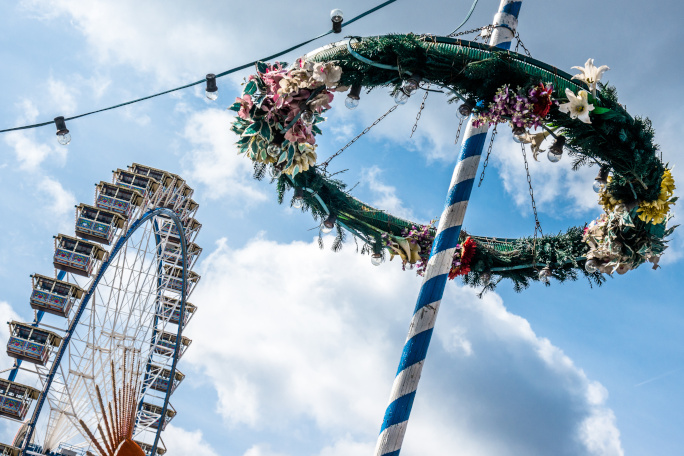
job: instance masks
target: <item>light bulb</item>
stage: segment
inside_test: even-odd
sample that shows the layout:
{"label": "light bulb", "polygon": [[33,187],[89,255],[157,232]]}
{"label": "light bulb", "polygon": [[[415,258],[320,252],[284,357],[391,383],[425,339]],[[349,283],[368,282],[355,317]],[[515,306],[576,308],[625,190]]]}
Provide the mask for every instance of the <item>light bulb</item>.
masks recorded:
{"label": "light bulb", "polygon": [[586,261],[585,266],[585,270],[589,273],[595,273],[598,269],[598,265],[596,260],[592,259]]}
{"label": "light bulb", "polygon": [[547,157],[549,161],[553,163],[556,163],[561,160],[562,154],[556,154],[551,150],[549,150],[547,154]]}
{"label": "light bulb", "polygon": [[460,118],[464,118],[469,116],[471,115],[474,104],[474,100],[470,99],[468,99],[459,106],[457,111]]}
{"label": "light bulb", "polygon": [[215,75],[210,73],[206,75],[206,88],[205,93],[207,98],[213,101],[218,98],[218,90],[216,82],[216,78]]}
{"label": "light bulb", "polygon": [[270,176],[274,179],[278,179],[281,176],[282,172],[280,169],[275,166],[272,166],[269,171],[270,172]]}
{"label": "light bulb", "polygon": [[549,282],[549,278],[552,274],[551,269],[547,266],[545,267],[539,271],[539,275],[538,276],[540,281],[544,282],[546,284],[550,283]]}
{"label": "light bulb", "polygon": [[419,81],[413,78],[409,78],[409,79],[403,81],[402,84],[402,89],[406,94],[410,96],[411,95],[418,89],[419,85]]}
{"label": "light bulb", "polygon": [[523,136],[514,134],[513,137],[512,136],[514,142],[518,143],[522,143],[523,141],[522,137]]}
{"label": "light bulb", "polygon": [[315,117],[313,112],[312,111],[307,109],[303,112],[302,113],[300,117],[305,124],[310,126],[313,122]]}
{"label": "light bulb", "polygon": [[330,214],[322,223],[320,228],[323,233],[329,233],[334,229],[336,222],[337,216],[334,214]]}
{"label": "light bulb", "polygon": [[593,189],[596,193],[600,193],[603,188],[605,185],[605,183],[599,180],[595,180],[593,185]]}
{"label": "light bulb", "polygon": [[374,266],[378,266],[382,263],[383,259],[381,254],[379,253],[373,253],[371,257],[371,262]]}
{"label": "light bulb", "polygon": [[58,134],[57,137],[59,144],[64,145],[65,145],[69,144],[71,140],[71,135],[68,133],[64,133],[66,134]]}
{"label": "light bulb", "polygon": [[348,95],[345,100],[345,105],[348,109],[352,110],[357,108],[360,102],[360,98],[355,98],[350,95]]}
{"label": "light bulb", "polygon": [[342,10],[338,9],[333,9],[330,14],[331,19],[332,23],[333,32],[336,33],[340,33],[342,29],[343,15],[343,14]]}
{"label": "light bulb", "polygon": [[303,205],[304,193],[304,189],[301,187],[295,187],[294,192],[294,198],[292,204],[293,208],[300,209]]}
{"label": "light bulb", "polygon": [[409,97],[403,90],[399,89],[397,91],[394,96],[394,100],[397,105],[404,105],[408,101]]}

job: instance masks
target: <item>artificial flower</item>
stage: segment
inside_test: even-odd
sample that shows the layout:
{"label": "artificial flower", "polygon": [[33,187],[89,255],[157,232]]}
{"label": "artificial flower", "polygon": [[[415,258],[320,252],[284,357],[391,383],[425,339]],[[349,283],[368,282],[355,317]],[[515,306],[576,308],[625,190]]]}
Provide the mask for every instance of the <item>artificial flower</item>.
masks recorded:
{"label": "artificial flower", "polygon": [[242,98],[237,97],[235,101],[241,105],[238,112],[238,116],[243,119],[248,120],[250,119],[250,111],[253,105],[252,97],[248,94],[244,94]]}
{"label": "artificial flower", "polygon": [[517,138],[524,144],[530,144],[534,160],[540,161],[537,158],[540,153],[544,151],[541,147],[541,145],[546,138],[552,133],[547,130],[541,132],[536,134],[532,134],[527,131],[522,135],[518,135]]}
{"label": "artificial flower", "polygon": [[665,221],[670,210],[670,205],[676,204],[670,200],[676,187],[670,170],[666,169],[663,174],[661,181],[661,187],[658,199],[650,202],[641,202],[637,211],[639,219],[645,222],[657,225]]}
{"label": "artificial flower", "polygon": [[314,80],[324,84],[328,87],[332,87],[336,85],[339,81],[341,77],[342,73],[342,69],[338,66],[333,63],[329,62],[323,63],[315,63],[313,67],[313,72],[312,77]]}
{"label": "artificial flower", "polygon": [[391,240],[388,245],[390,252],[390,261],[396,256],[400,257],[404,266],[408,263],[413,264],[421,260],[421,248],[416,242],[411,242],[405,238],[398,237]]}
{"label": "artificial flower", "polygon": [[327,91],[318,94],[310,101],[308,103],[309,108],[314,111],[319,113],[323,111],[331,108],[330,103],[333,99],[333,94]]}
{"label": "artificial flower", "polygon": [[300,87],[298,81],[292,78],[286,77],[279,80],[279,87],[276,92],[280,95],[287,95],[298,91]]}
{"label": "artificial flower", "polygon": [[532,109],[532,113],[538,117],[543,118],[547,116],[553,103],[551,96],[553,92],[553,86],[551,85],[545,86],[543,82],[529,90],[528,97],[529,101],[533,104]]}
{"label": "artificial flower", "polygon": [[300,143],[296,149],[293,158],[292,164],[283,170],[284,173],[292,175],[293,177],[298,173],[307,171],[310,167],[315,165],[317,157],[315,150],[315,146],[305,143]]}
{"label": "artificial flower", "polygon": [[597,84],[600,80],[604,72],[610,69],[608,66],[604,65],[600,67],[594,66],[593,59],[589,58],[586,63],[584,67],[578,67],[576,66],[571,68],[580,70],[583,74],[574,75],[571,79],[577,79],[582,81],[586,83],[595,97],[596,93]]}
{"label": "artificial flower", "polygon": [[470,272],[471,268],[471,263],[476,251],[476,243],[471,237],[467,237],[461,246],[459,257],[455,256],[448,277],[450,280],[460,275],[464,275]]}
{"label": "artificial flower", "polygon": [[566,88],[565,92],[569,102],[559,105],[559,110],[569,114],[571,118],[575,119],[576,118],[582,121],[582,122],[590,124],[589,112],[594,110],[594,106],[588,103],[588,93],[584,90],[580,90],[576,96],[570,89]]}

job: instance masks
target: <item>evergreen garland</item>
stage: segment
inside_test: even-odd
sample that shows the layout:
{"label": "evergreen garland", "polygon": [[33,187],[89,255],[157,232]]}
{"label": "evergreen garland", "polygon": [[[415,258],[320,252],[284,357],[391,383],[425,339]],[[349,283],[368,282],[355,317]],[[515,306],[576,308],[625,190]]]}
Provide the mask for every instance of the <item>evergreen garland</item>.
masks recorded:
{"label": "evergreen garland", "polygon": [[[544,121],[548,128],[559,128],[567,140],[568,152],[574,159],[574,169],[587,165],[597,164],[610,169],[612,175],[602,195],[602,203],[612,218],[595,221],[588,227],[572,227],[565,232],[538,238],[498,239],[461,234],[462,244],[471,238],[477,246],[463,277],[464,283],[493,289],[502,278],[510,279],[518,292],[540,279],[539,271],[545,268],[547,275],[559,281],[575,280],[581,275],[587,277],[590,284],[601,284],[608,269],[584,268],[588,258],[600,258],[584,234],[605,226],[619,252],[610,253],[604,264],[628,264],[631,269],[648,260],[656,264],[659,256],[666,247],[665,239],[675,228],[665,229],[665,221],[657,223],[639,219],[639,204],[665,202],[665,213],[677,198],[670,198],[675,183],[664,180],[667,168],[657,156],[658,146],[653,142],[654,132],[649,119],[630,116],[619,102],[614,87],[600,86],[596,96],[589,95],[589,101],[596,108],[589,124],[570,117],[553,104]],[[396,91],[407,76],[419,74],[426,80],[449,89],[454,93],[453,101],[461,99],[487,107],[501,88],[506,85],[524,94],[541,83],[553,86],[553,99],[565,99],[565,90],[578,91],[587,89],[586,84],[572,80],[569,74],[528,57],[480,44],[460,40],[408,34],[357,39],[333,45],[306,57],[303,61],[333,64],[341,68],[340,86],[360,85],[370,90],[379,87],[389,87]],[[325,168],[313,167],[277,178],[278,201],[282,204],[286,192],[296,187],[305,189],[301,210],[310,212],[315,220],[324,220],[329,212],[337,215],[337,235],[331,247],[338,251],[345,239],[344,228],[364,242],[361,252],[385,255],[385,250],[393,241],[403,239],[407,231],[420,225],[393,216],[360,201],[350,195],[344,182],[331,178]],[[251,127],[250,120],[236,119],[233,128],[240,135]],[[255,162],[255,178],[262,178],[271,160],[267,163]],[[364,58],[395,69],[386,69],[364,62],[349,52],[348,46]],[[313,134],[321,133],[316,124],[324,119],[317,115],[313,127]],[[242,106],[239,99],[231,109],[238,111]],[[425,261],[429,252],[422,251],[419,256]],[[262,73],[267,65],[259,63],[258,69]],[[270,130],[265,143],[272,141]],[[290,151],[287,166],[293,161]],[[251,152],[258,157],[258,148]]]}

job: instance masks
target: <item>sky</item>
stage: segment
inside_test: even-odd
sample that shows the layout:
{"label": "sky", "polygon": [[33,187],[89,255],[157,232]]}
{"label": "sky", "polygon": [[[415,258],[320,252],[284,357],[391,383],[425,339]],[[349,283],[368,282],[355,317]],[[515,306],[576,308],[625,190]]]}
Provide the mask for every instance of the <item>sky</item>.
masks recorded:
{"label": "sky", "polygon": [[[29,273],[52,274],[53,235],[73,233],[75,203],[92,203],[94,183],[111,179],[111,171],[137,162],[182,175],[194,189],[203,228],[196,242],[205,249],[195,270],[203,276],[190,301],[199,307],[185,334],[194,341],[178,366],[187,377],[170,400],[178,413],[163,435],[170,456],[359,456],[372,454],[421,280],[394,260],[375,267],[349,240],[340,252],[317,246],[318,227],[309,215],[277,203],[275,188],[267,181],[253,181],[250,161],[236,154],[230,107],[248,70],[218,80],[219,99],[207,101],[201,86],[67,123],[73,139],[67,147],[57,144],[54,126],[0,135],[0,315],[4,320],[31,320]],[[684,398],[680,387],[684,379],[683,234],[676,232],[656,272],[645,266],[593,288],[587,282],[536,284],[518,294],[507,281],[483,296],[454,280],[448,284],[401,453],[406,456],[681,455],[683,446]],[[273,2],[24,0],[4,3],[0,23],[0,129],[79,114],[185,84],[271,54],[330,29],[329,10],[340,7],[351,18],[372,4],[356,0]],[[651,118],[665,161],[671,163],[676,182],[684,182],[680,134],[682,120],[680,81],[683,3],[676,1],[573,1],[523,0],[519,23],[521,38],[534,57],[569,72],[590,58],[611,68],[603,78],[614,85],[630,113]],[[455,107],[438,93],[430,93],[415,134],[410,136],[422,96],[414,96],[331,163],[359,199],[422,223],[440,215],[457,153]],[[512,237],[532,235],[534,225],[523,162],[507,128],[501,126],[482,186],[474,189],[464,226],[477,235]],[[529,166],[542,225],[548,234],[586,223],[601,214],[592,186],[595,167],[572,172],[568,157],[553,165],[543,157]],[[472,2],[430,0],[420,3],[401,0],[345,28],[344,33],[362,36],[412,32],[446,35],[462,21]],[[380,88],[362,97],[359,108],[349,112],[338,95],[317,140],[319,158],[329,156],[391,107],[394,100]],[[498,6],[498,0],[482,0],[464,29],[488,25]],[[288,62],[337,38],[330,35],[281,58]],[[17,425],[2,420],[0,441],[10,442]],[[9,367],[12,360],[1,354],[0,369]],[[0,340],[7,340],[8,328],[0,325]]]}

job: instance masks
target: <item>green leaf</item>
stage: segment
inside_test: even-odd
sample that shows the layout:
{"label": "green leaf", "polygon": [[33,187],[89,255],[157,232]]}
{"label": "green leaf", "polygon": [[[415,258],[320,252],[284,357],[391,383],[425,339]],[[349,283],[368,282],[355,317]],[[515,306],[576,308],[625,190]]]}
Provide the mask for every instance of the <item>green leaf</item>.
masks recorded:
{"label": "green leaf", "polygon": [[262,122],[262,126],[260,130],[260,135],[269,143],[272,137],[270,127],[267,122]]}
{"label": "green leaf", "polygon": [[243,136],[253,136],[259,133],[262,127],[262,121],[258,121],[258,122],[253,123],[243,132]]}
{"label": "green leaf", "polygon": [[313,125],[312,128],[312,132],[316,134],[322,134],[322,131],[315,125]]}
{"label": "green leaf", "polygon": [[599,107],[595,107],[593,111],[590,112],[595,115],[601,115],[610,112],[612,112],[612,110],[608,108]]}
{"label": "green leaf", "polygon": [[268,68],[268,65],[264,62],[259,61],[259,62],[256,63],[256,67],[258,72],[263,74],[264,73],[265,73]]}
{"label": "green leaf", "polygon": [[260,153],[261,159],[262,161],[266,161],[266,160],[268,156],[266,149],[261,149]]}
{"label": "green leaf", "polygon": [[280,164],[286,161],[288,157],[288,151],[286,150],[284,150],[281,154],[278,160],[277,164]]}
{"label": "green leaf", "polygon": [[239,102],[235,102],[235,103],[231,105],[228,109],[236,112],[240,111],[242,104]]}
{"label": "green leaf", "polygon": [[294,145],[290,144],[288,148],[288,152],[286,168],[289,168],[292,164],[295,152],[295,148]]}
{"label": "green leaf", "polygon": [[251,95],[255,93],[257,89],[257,85],[255,81],[253,80],[248,83],[247,84],[244,89],[243,92],[245,94]]}
{"label": "green leaf", "polygon": [[300,169],[299,170],[299,165],[298,165],[294,167],[293,174],[293,178],[299,173]]}
{"label": "green leaf", "polygon": [[256,155],[259,151],[259,146],[257,141],[255,140],[254,140],[250,142],[250,148],[255,157],[256,157]]}

